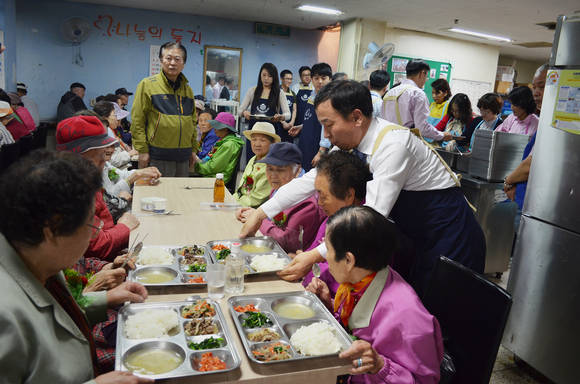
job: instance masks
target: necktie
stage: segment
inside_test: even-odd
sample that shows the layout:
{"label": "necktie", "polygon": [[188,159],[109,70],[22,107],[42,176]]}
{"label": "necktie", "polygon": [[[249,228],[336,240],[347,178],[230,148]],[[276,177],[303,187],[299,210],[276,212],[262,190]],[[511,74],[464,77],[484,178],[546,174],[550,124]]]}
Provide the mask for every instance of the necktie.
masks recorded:
{"label": "necktie", "polygon": [[348,152],[354,155],[364,162],[366,165],[367,161],[367,155],[359,151],[359,150],[355,148]]}

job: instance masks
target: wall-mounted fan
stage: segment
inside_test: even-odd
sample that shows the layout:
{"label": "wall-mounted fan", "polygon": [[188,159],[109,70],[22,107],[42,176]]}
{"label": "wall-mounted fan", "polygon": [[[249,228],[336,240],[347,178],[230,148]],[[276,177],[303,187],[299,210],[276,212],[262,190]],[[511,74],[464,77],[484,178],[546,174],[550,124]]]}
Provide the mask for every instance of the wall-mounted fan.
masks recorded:
{"label": "wall-mounted fan", "polygon": [[66,41],[72,43],[73,51],[73,63],[80,66],[84,66],[84,61],[82,56],[80,47],[81,43],[88,39],[91,29],[89,21],[85,19],[77,17],[73,17],[66,20],[62,23],[60,29],[62,38]]}
{"label": "wall-mounted fan", "polygon": [[388,61],[392,56],[395,49],[395,45],[391,43],[387,43],[381,46],[380,46],[374,42],[370,42],[367,48],[367,51],[363,58],[362,63],[362,72],[361,77],[367,80],[371,72],[378,69],[382,69],[386,70],[386,66]]}

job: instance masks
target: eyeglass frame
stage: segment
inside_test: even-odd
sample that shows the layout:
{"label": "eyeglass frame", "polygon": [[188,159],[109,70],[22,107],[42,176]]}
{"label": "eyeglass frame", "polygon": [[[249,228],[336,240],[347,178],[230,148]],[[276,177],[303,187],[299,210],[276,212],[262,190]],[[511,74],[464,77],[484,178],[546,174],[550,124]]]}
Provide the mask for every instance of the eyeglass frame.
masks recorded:
{"label": "eyeglass frame", "polygon": [[99,220],[99,224],[98,226],[93,224],[87,223],[85,224],[88,226],[93,230],[91,234],[91,239],[95,239],[103,228],[104,226],[104,221],[95,217],[93,221],[93,223]]}

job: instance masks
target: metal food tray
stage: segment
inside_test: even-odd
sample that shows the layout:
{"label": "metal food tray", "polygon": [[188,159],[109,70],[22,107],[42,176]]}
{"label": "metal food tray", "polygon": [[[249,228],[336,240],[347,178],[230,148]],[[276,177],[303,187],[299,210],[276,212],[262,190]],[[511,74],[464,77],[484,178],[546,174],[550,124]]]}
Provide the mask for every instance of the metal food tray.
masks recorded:
{"label": "metal food tray", "polygon": [[[218,303],[208,298],[202,298],[198,296],[190,296],[187,301],[131,304],[126,305],[119,310],[116,344],[115,370],[129,371],[124,362],[130,353],[150,348],[155,349],[163,349],[175,352],[182,357],[183,361],[179,367],[169,372],[156,375],[145,375],[137,373],[137,375],[160,379],[211,374],[231,371],[240,367],[241,359],[237,352],[224,315]],[[167,309],[174,310],[179,318],[179,333],[163,338],[129,339],[125,336],[125,322],[129,316],[146,309]],[[216,316],[211,318],[218,327],[218,333],[210,335],[187,336],[184,330],[185,324],[193,319],[181,317],[181,310],[184,306],[192,304],[199,300],[205,300],[215,308]],[[226,369],[202,372],[195,368],[202,353],[210,352],[226,363]],[[213,336],[215,338],[220,337],[225,340],[225,345],[219,348],[202,350],[193,350],[188,347],[188,342],[198,343]]]}
{"label": "metal food tray", "polygon": [[[184,256],[179,255],[178,252],[183,246],[144,246],[144,248],[163,248],[174,256],[174,263],[167,265],[146,265],[136,264],[136,270],[129,271],[128,280],[139,282],[148,287],[188,286],[191,287],[206,286],[208,282],[200,283],[188,283],[187,281],[195,277],[200,276],[206,281],[206,272],[188,272],[182,263]],[[138,275],[146,271],[166,271],[176,276],[170,281],[162,283],[145,283],[139,280]],[[202,245],[197,245],[204,250],[204,254],[199,256],[205,259],[208,265],[212,263],[211,258],[208,253],[208,249]]]}
{"label": "metal food tray", "polygon": [[[300,327],[318,322],[325,322],[334,327],[338,341],[341,345],[341,352],[349,348],[353,341],[350,336],[326,308],[316,295],[306,291],[291,292],[261,295],[236,296],[228,298],[228,305],[239,335],[249,359],[258,364],[268,364],[319,358],[338,355],[338,353],[332,354],[311,356],[298,353],[294,346],[290,344],[290,338]],[[267,362],[256,359],[252,351],[260,346],[276,342],[276,341],[257,342],[249,341],[247,334],[264,328],[268,328],[277,332],[281,337],[278,341],[290,346],[292,358]],[[243,306],[253,304],[261,312],[268,316],[274,325],[260,328],[243,328],[242,323],[245,313],[236,312],[234,307],[239,305]],[[308,306],[314,310],[314,316],[306,319],[295,319],[285,318],[275,312],[273,307],[282,302],[300,303]]]}
{"label": "metal food tray", "polygon": [[287,263],[290,263],[291,259],[278,243],[272,238],[268,236],[263,236],[259,237],[256,237],[241,239],[217,240],[208,242],[206,247],[212,259],[212,263],[224,263],[224,260],[218,260],[216,256],[217,251],[213,251],[212,247],[219,244],[224,245],[231,249],[232,243],[239,242],[243,245],[250,244],[258,246],[265,246],[271,249],[265,252],[250,253],[243,250],[240,251],[245,260],[244,273],[247,276],[271,274],[277,272],[277,270],[260,272],[255,271],[250,265],[253,257],[266,254],[276,254],[278,258],[286,259]]}

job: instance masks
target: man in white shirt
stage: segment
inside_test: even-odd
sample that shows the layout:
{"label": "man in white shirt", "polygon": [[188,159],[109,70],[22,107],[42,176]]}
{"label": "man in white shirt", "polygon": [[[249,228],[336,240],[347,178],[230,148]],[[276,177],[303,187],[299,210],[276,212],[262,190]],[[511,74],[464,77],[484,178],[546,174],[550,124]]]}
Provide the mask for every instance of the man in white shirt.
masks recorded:
{"label": "man in white shirt", "polygon": [[[372,104],[368,89],[356,81],[337,81],[329,84],[322,89],[315,99],[316,114],[325,128],[325,136],[335,146],[333,150],[353,150],[357,155],[365,158],[373,175],[373,180],[367,183],[366,205],[393,219],[399,228],[418,248],[412,279],[413,286],[420,293],[425,289],[436,260],[440,255],[444,255],[478,272],[483,272],[485,260],[485,237],[465,199],[455,175],[426,143],[407,129],[379,118],[372,118]],[[240,237],[252,236],[266,217],[272,217],[314,194],[315,168],[301,177],[280,188],[274,196],[249,216],[240,233]],[[325,246],[320,246],[314,250],[297,255],[290,265],[279,276],[287,280],[295,280],[305,275],[314,262],[321,261],[326,252]]]}
{"label": "man in white shirt", "polygon": [[428,79],[430,68],[428,64],[420,60],[412,60],[407,64],[406,71],[406,79],[402,81],[400,85],[389,90],[384,97],[381,117],[389,121],[395,122],[409,128],[418,128],[422,136],[437,141],[448,141],[453,139],[451,134],[438,131],[435,127],[428,123],[427,119],[429,115],[429,103],[423,88]]}
{"label": "man in white shirt", "polygon": [[26,84],[22,83],[17,83],[17,93],[21,100],[24,106],[29,112],[34,121],[35,126],[38,127],[40,123],[38,107],[36,103],[29,97],[27,95],[27,88]]}
{"label": "man in white shirt", "polygon": [[376,70],[371,73],[369,80],[369,84],[371,96],[373,107],[373,117],[380,117],[383,101],[383,97],[387,89],[390,80],[390,76],[387,71],[383,70]]}

